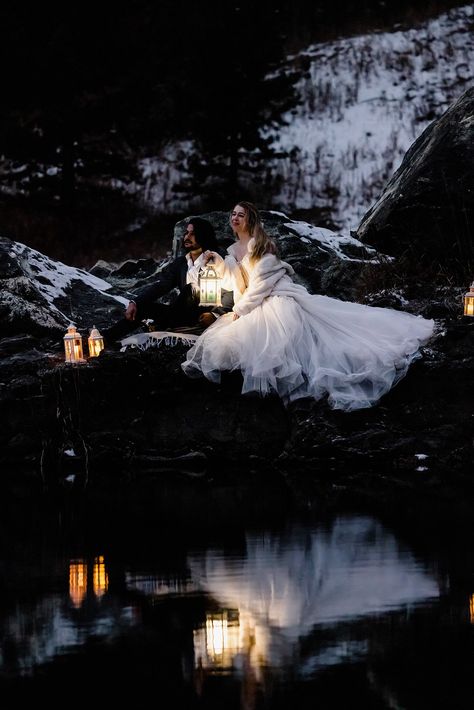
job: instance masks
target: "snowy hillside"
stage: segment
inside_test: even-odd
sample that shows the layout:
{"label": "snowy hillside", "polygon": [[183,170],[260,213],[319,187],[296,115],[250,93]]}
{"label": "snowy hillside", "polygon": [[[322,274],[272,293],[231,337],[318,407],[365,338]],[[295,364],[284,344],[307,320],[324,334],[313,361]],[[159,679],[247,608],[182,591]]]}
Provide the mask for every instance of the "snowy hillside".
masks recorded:
{"label": "snowy hillside", "polygon": [[[262,206],[345,233],[357,227],[363,215],[375,201],[412,143],[434,119],[440,116],[465,90],[474,85],[474,6],[467,5],[449,11],[414,28],[372,33],[310,46],[288,59],[277,71],[295,77],[298,100],[295,108],[283,116],[283,125],[261,126],[262,134],[269,139],[276,156],[261,165],[256,162],[257,153],[248,154],[240,148],[241,163],[258,167],[258,185],[254,173],[241,171],[240,180],[247,183],[248,191]],[[215,181],[192,175],[196,161],[206,166],[206,156],[200,156],[195,142],[190,138],[182,141],[171,140],[159,151],[142,149],[140,154],[128,149],[122,157],[129,169],[115,173],[105,159],[102,175],[88,176],[81,153],[84,148],[77,144],[77,182],[86,188],[111,189],[134,196],[141,205],[159,214],[184,214],[203,210],[202,195],[214,195]],[[22,162],[3,155],[0,159],[0,194],[38,196],[44,188],[56,191],[53,199],[60,201],[61,163],[41,163],[33,159]],[[129,225],[130,233],[140,227],[148,216],[143,216]],[[320,211],[327,219],[319,218]]]}
{"label": "snowy hillside", "polygon": [[288,59],[288,71],[306,61],[308,66],[297,85],[301,99],[299,106],[286,116],[287,125],[275,137],[273,145],[281,154],[273,170],[281,179],[281,188],[274,201],[288,211],[330,205],[331,218],[342,228],[355,228],[366,210],[370,207],[412,143],[433,119],[439,116],[468,88],[474,84],[474,10],[472,5],[453,10],[415,29],[366,35],[310,47],[303,53]]}
{"label": "snowy hillside", "polygon": [[[300,97],[298,106],[284,117],[287,125],[277,131],[270,127],[263,132],[273,138],[273,147],[279,154],[269,169],[279,186],[271,199],[272,206],[291,214],[295,209],[328,208],[332,220],[342,231],[355,228],[399,164],[405,152],[431,121],[441,115],[474,81],[471,70],[474,65],[474,11],[471,5],[455,9],[416,28],[369,34],[312,46],[289,59],[282,71],[301,73],[297,88]],[[165,211],[186,210],[195,207],[187,194],[174,191],[182,180],[188,178],[187,162],[194,149],[190,142],[170,145],[158,156],[150,156],[141,162],[142,183],[128,187],[142,194],[146,204]]]}

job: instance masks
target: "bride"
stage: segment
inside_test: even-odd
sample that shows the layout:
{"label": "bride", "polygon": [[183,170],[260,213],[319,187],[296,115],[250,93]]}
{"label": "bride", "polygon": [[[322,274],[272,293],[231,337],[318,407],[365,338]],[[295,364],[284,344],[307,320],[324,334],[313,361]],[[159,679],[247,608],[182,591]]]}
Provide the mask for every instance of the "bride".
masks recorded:
{"label": "bride", "polygon": [[217,271],[223,280],[222,286],[233,290],[235,304],[232,313],[222,316],[203,333],[188,352],[186,360],[181,366],[189,377],[203,376],[218,384],[222,371],[240,370],[243,377],[242,392],[277,393],[286,403],[302,397],[312,397],[318,400],[327,395],[331,407],[348,411],[372,406],[405,375],[411,362],[419,355],[419,349],[432,335],[435,322],[403,312],[344,301],[321,295],[311,295],[304,287],[293,282],[294,271],[290,265],[279,259],[275,245],[264,229],[259,213],[253,204],[244,201],[237,204],[231,214],[230,222],[237,239],[224,259],[215,252],[206,252],[206,260],[213,259]]}

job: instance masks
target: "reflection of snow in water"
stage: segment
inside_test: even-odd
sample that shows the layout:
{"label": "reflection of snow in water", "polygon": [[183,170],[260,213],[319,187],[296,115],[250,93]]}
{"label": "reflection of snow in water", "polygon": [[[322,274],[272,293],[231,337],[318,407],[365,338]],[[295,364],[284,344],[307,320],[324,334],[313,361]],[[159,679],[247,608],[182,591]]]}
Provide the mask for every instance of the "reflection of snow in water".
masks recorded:
{"label": "reflection of snow in water", "polygon": [[[440,595],[439,584],[407,549],[401,548],[394,536],[374,519],[362,518],[339,518],[331,527],[312,530],[295,530],[283,537],[265,535],[248,537],[246,555],[241,558],[225,556],[221,551],[208,551],[204,554],[191,556],[189,560],[191,575],[198,587],[210,594],[223,608],[234,609],[253,618],[255,627],[272,647],[271,660],[275,664],[281,656],[274,644],[283,650],[284,640],[292,646],[299,638],[308,635],[316,625],[333,625],[339,622],[348,622],[366,615],[383,613],[435,599]],[[338,662],[357,650],[357,655],[365,651],[365,643],[357,643],[357,649],[345,648],[344,644],[321,650],[318,663],[327,664]]]}
{"label": "reflection of snow in water", "polygon": [[97,557],[90,563],[82,559],[71,560],[69,564],[69,593],[67,602],[64,595],[53,593],[35,601],[18,604],[7,617],[2,626],[0,640],[0,672],[27,674],[36,666],[48,662],[57,655],[76,650],[85,644],[88,639],[100,637],[112,637],[124,626],[129,626],[133,621],[133,610],[130,606],[120,608],[108,603],[101,604],[108,590],[108,573],[103,555]]}
{"label": "reflection of snow in water", "polygon": [[71,616],[70,609],[61,595],[50,595],[32,604],[19,605],[8,617],[2,629],[2,638],[0,642],[0,672],[27,674],[36,666],[52,660],[55,656],[76,650],[84,645],[88,639],[100,637],[111,637],[120,629],[132,623],[133,611],[130,607],[119,610],[105,607],[96,611],[91,619],[79,622]]}
{"label": "reflection of snow in water", "polygon": [[[286,665],[296,668],[300,674],[309,674],[322,667],[365,656],[368,642],[363,633],[356,635],[332,632],[338,622],[350,622],[365,615],[382,613],[435,599],[440,595],[438,583],[408,549],[400,547],[393,535],[372,518],[338,518],[331,526],[313,529],[297,528],[280,535],[268,533],[249,535],[244,556],[230,556],[216,549],[188,556],[189,576],[172,576],[126,572],[127,588],[148,597],[184,596],[201,592],[210,595],[218,605],[213,604],[204,624],[194,632],[194,651],[196,665],[209,669],[252,671],[258,679],[261,668],[268,664],[281,668]],[[133,607],[118,604],[108,588],[108,572],[103,556],[90,560],[71,560],[69,567],[69,587],[67,597],[54,593],[33,602],[18,604],[2,622],[0,641],[0,672],[26,673],[62,653],[79,649],[88,639],[100,637],[110,639],[137,622]],[[315,627],[327,629],[326,639],[310,644],[309,652],[300,653],[298,639],[309,636]]]}

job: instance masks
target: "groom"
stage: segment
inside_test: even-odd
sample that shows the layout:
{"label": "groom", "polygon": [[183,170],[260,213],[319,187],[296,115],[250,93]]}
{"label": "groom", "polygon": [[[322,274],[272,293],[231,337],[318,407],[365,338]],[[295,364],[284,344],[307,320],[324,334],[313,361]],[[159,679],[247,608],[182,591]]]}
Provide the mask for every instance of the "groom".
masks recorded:
{"label": "groom", "polygon": [[[189,326],[205,329],[224,313],[233,310],[233,295],[231,291],[222,291],[222,307],[199,307],[199,272],[204,265],[203,252],[208,250],[222,252],[218,245],[213,227],[207,220],[194,216],[188,222],[183,238],[184,255],[178,257],[160,271],[157,281],[144,289],[128,304],[123,318],[103,333],[106,345],[122,338],[140,327],[140,322],[145,319],[152,319],[157,330]],[[178,297],[170,304],[156,303],[157,299],[169,293],[176,287],[179,291]]]}

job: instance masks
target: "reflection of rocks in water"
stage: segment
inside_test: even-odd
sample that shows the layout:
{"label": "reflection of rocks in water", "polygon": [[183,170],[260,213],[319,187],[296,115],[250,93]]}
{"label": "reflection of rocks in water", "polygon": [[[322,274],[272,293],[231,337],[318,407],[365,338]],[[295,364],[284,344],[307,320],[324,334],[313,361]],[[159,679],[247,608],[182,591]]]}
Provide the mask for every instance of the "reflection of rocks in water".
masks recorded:
{"label": "reflection of rocks in water", "polygon": [[86,644],[88,640],[99,638],[111,638],[134,622],[131,608],[115,606],[106,596],[108,588],[108,573],[103,556],[99,556],[90,561],[83,559],[72,559],[69,564],[69,585],[67,597],[58,593],[53,593],[35,600],[17,604],[15,608],[2,622],[2,630],[0,644],[0,675],[26,675],[32,672],[35,667],[52,660],[59,655],[78,650]]}
{"label": "reflection of rocks in water", "polygon": [[[438,582],[407,549],[400,547],[395,538],[376,521],[368,518],[338,518],[331,527],[304,531],[296,529],[283,538],[275,536],[247,536],[246,557],[228,557],[218,551],[209,551],[203,556],[194,555],[189,558],[191,574],[197,584],[226,609],[236,609],[254,631],[254,636],[260,639],[265,661],[277,666],[286,661],[290,648],[309,635],[319,626],[331,627],[354,622],[367,615],[382,614],[436,599],[441,595]],[[366,651],[366,641],[360,638],[347,646],[346,639],[341,646],[333,637],[330,648],[319,648],[316,655],[306,661],[307,672],[317,666],[335,663]]]}
{"label": "reflection of rocks in water", "polygon": [[[227,538],[232,549],[202,548],[203,541],[194,537],[174,546],[172,537],[146,538],[150,544],[106,550],[107,556],[73,557],[55,567],[47,592],[43,583],[30,592],[7,573],[11,589],[23,594],[23,600],[1,610],[0,678],[20,689],[26,685],[41,693],[42,689],[70,685],[80,676],[89,695],[96,685],[109,690],[118,681],[130,690],[189,698],[189,708],[197,697],[205,704],[217,698],[221,707],[261,707],[314,707],[298,700],[305,697],[318,698],[322,707],[350,707],[354,698],[363,707],[427,707],[416,702],[415,684],[435,700],[438,690],[449,687],[448,677],[459,677],[461,694],[472,674],[462,634],[473,647],[468,594],[461,604],[455,574],[449,571],[454,593],[445,591],[430,568],[374,518],[346,516],[311,528],[296,525],[279,532],[268,531]],[[442,662],[449,664],[450,676],[436,672]],[[432,688],[425,685],[436,669]],[[18,570],[17,557],[11,570]]]}

